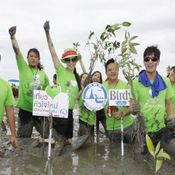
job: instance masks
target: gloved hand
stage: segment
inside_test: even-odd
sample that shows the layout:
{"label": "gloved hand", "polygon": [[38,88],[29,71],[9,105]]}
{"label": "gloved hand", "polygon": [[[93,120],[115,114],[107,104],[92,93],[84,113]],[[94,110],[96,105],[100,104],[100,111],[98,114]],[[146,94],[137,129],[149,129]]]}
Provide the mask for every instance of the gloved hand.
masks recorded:
{"label": "gloved hand", "polygon": [[137,103],[132,103],[130,106],[131,113],[134,114],[138,114],[136,113],[140,112],[140,105]]}
{"label": "gloved hand", "polygon": [[174,118],[168,118],[165,122],[165,123],[167,127],[167,128],[171,129],[175,128],[175,122]]}

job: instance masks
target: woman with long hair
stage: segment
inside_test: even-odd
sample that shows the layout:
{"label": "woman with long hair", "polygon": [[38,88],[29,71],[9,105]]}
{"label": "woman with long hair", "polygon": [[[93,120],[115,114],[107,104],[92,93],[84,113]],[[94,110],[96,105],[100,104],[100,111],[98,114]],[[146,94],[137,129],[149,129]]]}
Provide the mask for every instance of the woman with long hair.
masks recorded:
{"label": "woman with long hair", "polygon": [[[9,30],[12,46],[16,56],[16,60],[18,68],[19,74],[19,82],[20,80],[19,89],[19,95],[17,107],[19,108],[18,121],[18,125],[17,136],[20,137],[31,137],[33,128],[35,125],[36,130],[43,136],[43,117],[34,116],[32,115],[33,105],[33,94],[34,90],[44,90],[49,84],[49,80],[46,74],[43,70],[43,67],[40,62],[40,55],[39,51],[35,48],[31,48],[28,52],[27,57],[27,63],[25,60],[23,55],[22,54],[15,36],[16,32],[16,26],[12,26]],[[44,134],[47,138],[48,134],[48,130],[49,129],[45,128],[45,132],[47,133]]]}
{"label": "woman with long hair", "polygon": [[[72,142],[71,138],[73,137],[73,109],[75,105],[77,95],[81,88],[81,84],[80,81],[79,76],[76,71],[76,63],[81,59],[81,55],[77,53],[77,51],[73,48],[65,50],[63,54],[62,55],[61,60],[59,60],[54,47],[50,34],[50,26],[48,21],[46,21],[44,25],[44,28],[47,40],[48,45],[51,55],[52,59],[55,69],[57,77],[57,82],[60,86],[61,88],[61,92],[65,92],[68,93],[69,97],[69,105],[68,118],[54,118],[53,125],[54,130],[56,131],[58,135],[62,136],[62,138],[58,146],[61,147],[60,150],[64,145],[64,144],[68,143],[68,144]],[[61,62],[65,64],[66,66],[65,68],[61,63]]]}

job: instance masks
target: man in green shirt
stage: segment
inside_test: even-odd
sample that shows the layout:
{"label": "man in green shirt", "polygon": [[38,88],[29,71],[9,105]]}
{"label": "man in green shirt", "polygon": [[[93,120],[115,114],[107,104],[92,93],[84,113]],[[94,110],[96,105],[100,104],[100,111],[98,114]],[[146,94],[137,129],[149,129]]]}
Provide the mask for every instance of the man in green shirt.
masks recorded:
{"label": "man in green shirt", "polygon": [[[107,104],[105,108],[106,116],[106,122],[107,130],[109,138],[111,141],[120,142],[121,132],[121,116],[123,116],[124,134],[124,142],[129,143],[133,142],[132,141],[133,121],[134,123],[134,121],[130,114],[130,108],[125,106],[121,107],[113,106],[109,106],[109,104]],[[117,63],[116,63],[114,59],[110,59],[106,62],[105,67],[105,69],[107,77],[107,82],[106,80],[103,84],[107,91],[108,91],[111,89],[129,89],[127,83],[118,79],[119,68]],[[110,114],[109,112],[110,109]]]}
{"label": "man in green shirt", "polygon": [[[170,143],[171,138],[171,134],[169,131],[168,127],[172,127],[173,124],[174,126],[174,115],[172,103],[172,90],[171,85],[169,79],[160,75],[159,74],[156,69],[159,64],[160,60],[160,50],[155,46],[150,46],[145,49],[143,56],[143,62],[146,70],[141,71],[141,72],[138,77],[133,82],[133,95],[140,106],[140,112],[144,117],[146,128],[148,134],[151,138],[154,144],[157,144],[160,140],[162,144],[165,143]],[[166,128],[165,121],[167,121],[167,126]]]}
{"label": "man in green shirt", "polygon": [[[16,135],[15,124],[14,110],[13,107],[15,101],[13,95],[12,90],[9,84],[4,80],[0,78],[0,91],[1,89],[0,98],[0,122],[1,124],[3,119],[4,113],[4,109],[5,109],[7,117],[8,117],[9,124],[11,132],[11,142],[14,147],[17,147],[18,144],[17,143]],[[0,124],[0,130],[2,126]]]}

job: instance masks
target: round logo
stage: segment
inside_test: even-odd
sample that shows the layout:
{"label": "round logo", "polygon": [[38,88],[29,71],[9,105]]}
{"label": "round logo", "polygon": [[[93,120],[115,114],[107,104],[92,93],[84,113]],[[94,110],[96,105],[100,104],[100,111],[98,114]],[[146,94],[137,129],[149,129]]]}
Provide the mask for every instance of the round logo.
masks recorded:
{"label": "round logo", "polygon": [[85,107],[91,111],[97,111],[104,108],[105,105],[108,99],[107,94],[107,92],[105,88],[102,84],[95,82],[96,83],[92,83],[86,86],[83,92],[82,97]]}

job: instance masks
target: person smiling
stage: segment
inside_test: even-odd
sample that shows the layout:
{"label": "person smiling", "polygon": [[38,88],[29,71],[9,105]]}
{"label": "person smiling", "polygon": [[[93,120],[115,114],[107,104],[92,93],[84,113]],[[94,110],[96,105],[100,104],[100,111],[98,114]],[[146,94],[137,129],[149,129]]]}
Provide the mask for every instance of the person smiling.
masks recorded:
{"label": "person smiling", "polygon": [[156,47],[158,46],[150,46],[145,49],[143,56],[143,63],[145,67],[145,68],[133,82],[133,95],[140,106],[140,112],[144,117],[147,132],[150,137],[155,145],[160,141],[161,143],[168,152],[169,148],[169,144],[172,139],[172,137],[168,129],[167,128],[174,126],[174,115],[172,103],[172,90],[170,82],[168,78],[164,77],[161,76],[157,71],[157,66],[159,65],[160,61],[160,50]]}
{"label": "person smiling", "polygon": [[51,55],[52,59],[56,72],[57,78],[57,82],[61,87],[61,91],[64,92],[68,93],[69,97],[69,105],[68,118],[54,118],[53,123],[53,127],[57,134],[63,136],[61,140],[57,144],[60,150],[62,149],[65,144],[68,144],[72,142],[71,138],[73,137],[73,110],[79,90],[81,89],[81,84],[79,76],[76,71],[76,63],[81,59],[81,55],[77,53],[77,51],[76,50],[72,48],[65,50],[63,54],[62,53],[61,61],[66,65],[66,69],[61,63],[60,60],[59,60],[52,42],[50,34],[50,28],[49,21],[44,22],[44,28],[47,40],[48,45]]}
{"label": "person smiling", "polygon": [[[21,52],[17,41],[15,36],[16,32],[16,26],[14,26],[9,29],[9,32],[13,49],[15,53],[19,74],[19,82],[20,80],[19,89],[19,97],[17,107],[19,108],[18,121],[18,127],[17,136],[20,137],[31,137],[33,128],[35,125],[36,130],[41,134],[42,137],[43,133],[43,117],[34,116],[32,115],[33,105],[33,91],[36,90],[45,90],[45,88],[49,85],[49,81],[47,76],[45,72],[41,69],[44,69],[40,63],[40,55],[39,51],[35,48],[31,48],[28,52],[27,57],[28,65],[26,62]],[[48,124],[45,129],[45,134],[44,134],[47,138],[48,134]]]}

